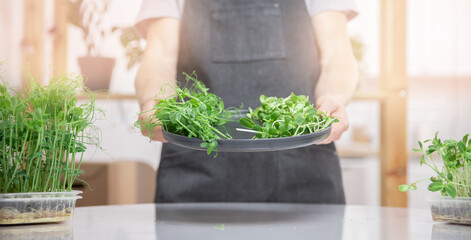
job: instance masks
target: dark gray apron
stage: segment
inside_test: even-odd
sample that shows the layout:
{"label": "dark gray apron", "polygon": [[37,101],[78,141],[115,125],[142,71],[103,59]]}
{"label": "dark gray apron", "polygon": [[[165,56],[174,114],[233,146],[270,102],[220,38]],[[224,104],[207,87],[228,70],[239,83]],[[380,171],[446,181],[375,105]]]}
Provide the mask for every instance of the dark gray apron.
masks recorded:
{"label": "dark gray apron", "polygon": [[[311,21],[304,0],[186,0],[181,21],[178,73],[184,72],[191,73],[194,69],[200,79],[209,87],[211,92],[223,98],[226,107],[233,106],[258,107],[260,95],[286,97],[291,93],[308,95],[314,104],[314,90],[319,74],[319,63]],[[338,156],[333,144],[320,146],[316,145],[291,150],[256,153],[218,153],[217,159],[207,155],[205,151],[194,151],[167,143],[163,144],[162,157],[158,172],[157,183],[156,202],[291,202],[314,203],[345,203]]]}

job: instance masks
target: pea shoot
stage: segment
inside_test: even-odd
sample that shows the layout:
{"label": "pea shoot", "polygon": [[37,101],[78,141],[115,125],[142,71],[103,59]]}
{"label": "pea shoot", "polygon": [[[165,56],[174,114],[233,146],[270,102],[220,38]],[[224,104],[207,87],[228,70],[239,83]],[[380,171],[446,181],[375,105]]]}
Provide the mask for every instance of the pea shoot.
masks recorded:
{"label": "pea shoot", "polygon": [[78,105],[76,95],[83,91],[83,78],[79,75],[71,75],[53,78],[48,86],[43,86],[31,79],[26,89],[21,94],[7,87],[4,81],[0,86],[0,193],[40,192],[71,191],[73,183],[82,172],[80,165],[87,144],[98,145],[98,138],[91,137],[90,131],[93,127],[96,111],[93,94],[89,92],[90,100],[84,104]]}
{"label": "pea shoot", "polygon": [[[409,190],[416,190],[417,188],[416,184],[420,182],[430,180],[431,183],[428,186],[428,190],[432,192],[441,192],[441,195],[453,198],[458,197],[471,197],[471,139],[468,139],[469,135],[468,133],[460,140],[441,140],[438,136],[438,131],[434,138],[418,142],[419,148],[413,149],[413,151],[422,153],[420,165],[427,165],[437,174],[429,179],[423,179],[412,183],[399,186],[399,190],[405,192]],[[437,152],[443,162],[443,167],[440,169],[435,162],[433,155]],[[423,143],[430,143],[427,148]]]}
{"label": "pea shoot", "polygon": [[228,122],[233,120],[233,112],[224,108],[224,103],[220,97],[208,92],[209,90],[202,82],[197,79],[197,76],[194,71],[192,74],[183,73],[186,78],[186,84],[183,88],[179,86],[173,87],[176,93],[174,95],[164,99],[159,99],[158,102],[151,111],[155,111],[148,120],[136,122],[137,126],[148,131],[152,134],[152,130],[159,125],[168,132],[193,138],[199,138],[203,141],[200,146],[207,149],[208,156],[212,152],[217,150],[218,143],[216,139],[231,139],[230,135],[223,131],[217,126],[222,126]]}

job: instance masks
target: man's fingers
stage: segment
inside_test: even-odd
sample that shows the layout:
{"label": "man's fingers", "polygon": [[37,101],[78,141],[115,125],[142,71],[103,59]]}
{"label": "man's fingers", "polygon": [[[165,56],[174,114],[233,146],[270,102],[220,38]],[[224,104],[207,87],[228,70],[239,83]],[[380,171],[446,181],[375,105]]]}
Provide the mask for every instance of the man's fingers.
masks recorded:
{"label": "man's fingers", "polygon": [[153,141],[167,142],[168,141],[164,138],[161,127],[160,126],[155,128],[150,131],[142,129],[141,128],[141,133],[145,136],[150,136]]}
{"label": "man's fingers", "polygon": [[159,125],[158,127],[154,128],[154,132],[152,138],[154,141],[167,142],[167,141],[164,137],[162,131],[162,129]]}
{"label": "man's fingers", "polygon": [[331,138],[326,138],[328,139],[324,139],[324,140],[315,144],[320,145],[324,145],[328,144],[332,142],[333,141],[329,139]]}
{"label": "man's fingers", "polygon": [[321,98],[317,103],[317,108],[322,111],[329,115],[338,119],[338,122],[332,124],[331,129],[332,127],[329,137],[318,143],[320,145],[324,144],[328,144],[334,141],[339,140],[342,135],[349,127],[349,123],[347,113],[344,107],[343,107],[337,102],[332,99],[328,98]]}
{"label": "man's fingers", "polygon": [[[150,130],[146,129],[142,127],[141,128],[141,133],[145,136],[152,137],[150,138],[154,141],[167,142],[163,135],[161,126],[158,126]],[[142,120],[145,121],[149,119],[147,119]]]}
{"label": "man's fingers", "polygon": [[139,114],[139,119],[141,126],[141,133],[145,136],[152,137],[150,138],[154,141],[167,142],[163,135],[161,126],[158,126],[153,129],[149,130],[150,129],[145,129],[143,126],[145,123],[150,121],[151,117],[154,113],[154,111],[149,111],[147,110],[152,109],[155,104],[155,102],[150,102],[150,101],[143,105],[141,109],[146,113]]}
{"label": "man's fingers", "polygon": [[339,107],[339,104],[330,99],[326,98],[320,98],[316,103],[318,111],[319,110],[327,114],[327,115],[331,115],[332,113],[336,112]]}
{"label": "man's fingers", "polygon": [[330,135],[325,139],[317,144],[322,145],[331,143],[332,141],[336,141],[340,139],[341,136],[346,130],[345,124],[341,122],[336,122],[338,123],[333,123]]}

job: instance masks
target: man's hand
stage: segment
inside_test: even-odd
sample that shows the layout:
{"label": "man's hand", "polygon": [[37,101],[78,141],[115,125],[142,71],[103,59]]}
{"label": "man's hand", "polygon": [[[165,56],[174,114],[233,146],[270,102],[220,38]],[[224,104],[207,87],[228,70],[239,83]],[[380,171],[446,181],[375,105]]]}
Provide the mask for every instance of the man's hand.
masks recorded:
{"label": "man's hand", "polygon": [[142,126],[142,123],[148,122],[151,115],[154,114],[154,111],[148,111],[152,109],[155,104],[155,102],[153,101],[149,101],[141,107],[142,111],[146,113],[139,114],[139,122],[141,122],[141,131],[144,136],[146,136],[150,137],[154,141],[167,142],[167,141],[164,137],[162,132],[162,128],[159,126],[155,127],[152,131],[145,130]]}
{"label": "man's hand", "polygon": [[349,124],[347,114],[345,107],[355,90],[358,80],[358,67],[354,57],[346,26],[347,19],[344,13],[335,11],[325,11],[317,14],[312,17],[312,22],[315,32],[317,45],[320,55],[321,73],[315,90],[316,104],[318,109],[325,112],[331,116],[336,118],[340,121],[333,124],[330,136],[318,144],[326,144],[340,139],[341,135],[348,129]]}
{"label": "man's hand", "polygon": [[331,134],[324,140],[317,144],[326,144],[339,140],[342,134],[349,129],[349,123],[347,113],[343,105],[338,102],[334,97],[325,96],[316,100],[316,109],[320,110],[333,117],[337,118],[340,121],[332,124]]}
{"label": "man's hand", "polygon": [[[136,95],[140,105],[141,112],[147,112],[139,116],[139,121],[149,121],[149,117],[155,112],[151,111],[156,103],[155,97],[157,93],[159,98],[167,98],[175,93],[171,86],[176,86],[176,72],[178,56],[179,30],[180,20],[172,18],[159,18],[157,19],[148,20],[147,45],[143,55],[139,70],[137,74],[135,83],[136,91]],[[141,129],[142,133],[156,141],[167,142],[163,136],[161,127],[157,127],[150,132]]]}

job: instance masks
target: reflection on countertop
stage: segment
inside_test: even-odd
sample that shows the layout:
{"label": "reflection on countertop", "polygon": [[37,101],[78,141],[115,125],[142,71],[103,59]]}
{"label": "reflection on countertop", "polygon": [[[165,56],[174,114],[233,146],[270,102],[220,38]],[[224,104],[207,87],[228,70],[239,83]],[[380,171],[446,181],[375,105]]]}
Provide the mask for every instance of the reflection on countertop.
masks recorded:
{"label": "reflection on countertop", "polygon": [[5,240],[54,240],[73,240],[73,229],[71,225],[63,224],[59,224],[49,223],[47,224],[35,224],[11,226],[9,227],[4,226],[0,226],[0,239]]}
{"label": "reflection on countertop", "polygon": [[255,203],[179,203],[177,204],[149,204],[82,207],[76,208],[74,219],[68,223],[4,226],[0,226],[0,239],[13,239],[82,240],[122,239],[157,240],[190,239],[194,240],[229,239],[268,239],[272,240],[283,239],[327,239],[342,240],[359,239],[363,240],[374,239],[408,239],[413,240],[432,239],[470,239],[470,231],[464,226],[458,226],[446,224],[433,224],[429,210],[421,209],[392,208],[364,206],[305,204]]}
{"label": "reflection on countertop", "polygon": [[471,226],[463,225],[452,224],[442,223],[437,223],[433,225],[432,235],[432,239],[435,240],[447,240],[451,239],[458,240],[467,240],[471,239]]}
{"label": "reflection on countertop", "polygon": [[329,239],[342,240],[344,214],[345,206],[333,205],[279,204],[264,204],[260,203],[238,204],[230,204],[218,203],[216,204],[181,204],[159,206],[156,212],[157,222],[156,227],[157,239],[205,239],[268,239],[272,240],[281,239]]}

